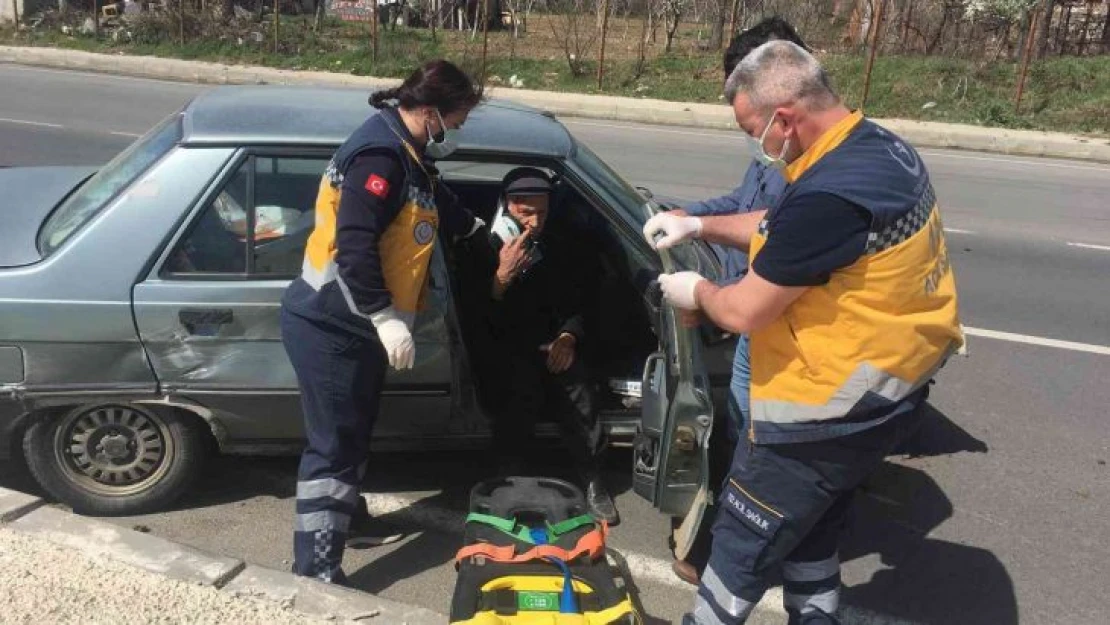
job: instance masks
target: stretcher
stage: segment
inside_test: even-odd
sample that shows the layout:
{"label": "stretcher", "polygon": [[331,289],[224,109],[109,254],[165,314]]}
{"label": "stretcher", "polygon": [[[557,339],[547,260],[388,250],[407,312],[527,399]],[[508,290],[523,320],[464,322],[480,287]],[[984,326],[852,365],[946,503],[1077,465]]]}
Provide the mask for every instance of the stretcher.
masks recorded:
{"label": "stretcher", "polygon": [[608,561],[605,543],[608,527],[588,514],[583,492],[569,482],[548,478],[513,477],[482,482],[472,489],[462,549],[456,554],[457,580],[449,617],[452,625],[603,625],[612,623],[633,624],[640,622],[623,580]]}

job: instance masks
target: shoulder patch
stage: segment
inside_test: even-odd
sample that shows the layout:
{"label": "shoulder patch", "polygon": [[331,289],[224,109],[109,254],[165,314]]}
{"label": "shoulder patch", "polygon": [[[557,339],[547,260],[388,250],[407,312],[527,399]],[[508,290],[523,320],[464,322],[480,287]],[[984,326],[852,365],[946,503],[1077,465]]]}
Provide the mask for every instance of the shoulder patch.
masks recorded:
{"label": "shoulder patch", "polygon": [[390,186],[387,180],[376,174],[371,174],[364,185],[365,189],[374,195],[384,199],[388,196]]}

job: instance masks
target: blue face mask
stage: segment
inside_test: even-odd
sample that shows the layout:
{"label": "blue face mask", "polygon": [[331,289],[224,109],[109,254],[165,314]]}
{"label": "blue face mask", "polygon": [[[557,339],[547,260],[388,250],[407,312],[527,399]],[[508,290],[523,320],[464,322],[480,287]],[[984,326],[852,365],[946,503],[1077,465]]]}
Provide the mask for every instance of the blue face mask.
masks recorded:
{"label": "blue face mask", "polygon": [[765,128],[758,139],[750,135],[746,135],[753,157],[764,166],[781,170],[788,165],[784,158],[788,151],[790,146],[790,141],[788,137],[784,142],[781,151],[777,157],[773,157],[766,153],[764,145],[765,139],[773,125],[776,116],[773,113]]}

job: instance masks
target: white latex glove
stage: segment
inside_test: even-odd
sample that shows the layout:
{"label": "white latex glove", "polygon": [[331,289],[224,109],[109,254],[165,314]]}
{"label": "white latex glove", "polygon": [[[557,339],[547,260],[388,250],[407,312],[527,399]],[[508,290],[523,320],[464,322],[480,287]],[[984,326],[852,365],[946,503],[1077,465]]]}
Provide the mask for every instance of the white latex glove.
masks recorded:
{"label": "white latex glove", "polygon": [[661,274],[658,279],[666,301],[676,308],[687,310],[698,310],[695,294],[696,285],[706,279],[696,272],[687,271],[671,274]]}
{"label": "white latex glove", "polygon": [[390,365],[397,370],[411,369],[414,363],[415,355],[415,346],[409,325],[402,316],[397,313],[394,308],[390,307],[371,315],[371,319],[376,328],[380,339],[387,354]]}
{"label": "white latex glove", "polygon": [[[648,220],[643,227],[643,233],[647,241],[656,249],[666,249],[691,238],[700,236],[702,229],[702,222],[700,218],[687,216],[680,216],[664,212],[655,215]],[[665,235],[657,241],[656,236],[660,234]]]}

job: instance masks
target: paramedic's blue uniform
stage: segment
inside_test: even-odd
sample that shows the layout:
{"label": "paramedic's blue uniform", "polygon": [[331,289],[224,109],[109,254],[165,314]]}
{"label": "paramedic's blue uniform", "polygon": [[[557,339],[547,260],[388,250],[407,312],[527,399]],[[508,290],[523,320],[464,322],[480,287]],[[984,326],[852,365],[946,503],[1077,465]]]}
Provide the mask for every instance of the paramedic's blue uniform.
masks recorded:
{"label": "paramedic's blue uniform", "polygon": [[791,624],[836,624],[840,582],[837,542],[853,492],[920,423],[931,378],[963,341],[958,316],[956,290],[935,195],[927,172],[916,151],[856,112],[833,127],[783,172],[790,185],[777,205],[770,210],[751,243],[752,271],[775,285],[807,288],[776,320],[752,333],[751,413],[742,444],[737,445],[714,524],[712,550],[689,621],[700,625],[735,625],[744,622],[775,576],[782,573],[785,605]]}
{"label": "paramedic's blue uniform", "polygon": [[340,565],[352,516],[361,510],[359,488],[366,471],[371,433],[378,414],[380,396],[390,364],[370,316],[389,307],[409,325],[422,306],[427,288],[429,267],[439,229],[452,236],[473,233],[476,221],[434,177],[434,168],[415,150],[413,139],[395,109],[387,108],[369,118],[337,151],[321,181],[316,207],[316,227],[307,243],[302,273],[284,293],[281,315],[282,338],[299,382],[307,441],[298,472],[293,572],[337,583],[346,581]]}

